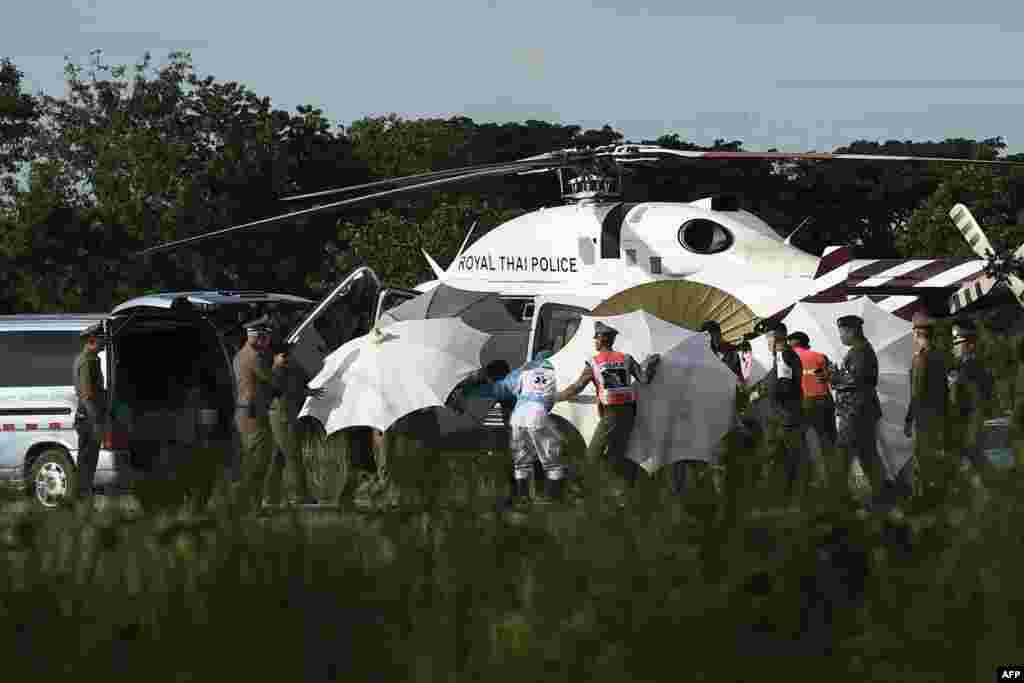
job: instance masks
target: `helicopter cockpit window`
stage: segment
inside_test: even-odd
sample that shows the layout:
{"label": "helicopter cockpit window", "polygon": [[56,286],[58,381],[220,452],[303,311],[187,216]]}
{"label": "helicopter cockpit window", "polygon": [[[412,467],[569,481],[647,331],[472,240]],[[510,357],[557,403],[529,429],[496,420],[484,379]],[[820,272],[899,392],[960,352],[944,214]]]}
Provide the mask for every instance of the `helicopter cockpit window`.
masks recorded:
{"label": "helicopter cockpit window", "polygon": [[694,219],[683,223],[678,232],[678,241],[685,248],[690,251],[701,254],[714,254],[722,252],[732,246],[734,239],[732,234],[728,229],[716,222],[705,219]]}
{"label": "helicopter cockpit window", "polygon": [[555,354],[564,347],[577,331],[582,315],[589,313],[585,308],[560,304],[546,304],[541,307],[534,340],[533,349],[534,354],[542,350],[549,350]]}

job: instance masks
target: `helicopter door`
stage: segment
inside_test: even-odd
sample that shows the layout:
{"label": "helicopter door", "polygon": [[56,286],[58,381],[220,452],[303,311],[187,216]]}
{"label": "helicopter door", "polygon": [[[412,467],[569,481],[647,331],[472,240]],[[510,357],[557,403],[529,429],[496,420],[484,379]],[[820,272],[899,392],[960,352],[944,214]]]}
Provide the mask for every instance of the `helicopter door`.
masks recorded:
{"label": "helicopter door", "polygon": [[291,355],[311,377],[315,377],[322,367],[325,359],[330,353],[352,339],[366,334],[370,331],[377,306],[380,282],[373,270],[364,266],[353,271],[303,319],[287,339],[293,346]]}

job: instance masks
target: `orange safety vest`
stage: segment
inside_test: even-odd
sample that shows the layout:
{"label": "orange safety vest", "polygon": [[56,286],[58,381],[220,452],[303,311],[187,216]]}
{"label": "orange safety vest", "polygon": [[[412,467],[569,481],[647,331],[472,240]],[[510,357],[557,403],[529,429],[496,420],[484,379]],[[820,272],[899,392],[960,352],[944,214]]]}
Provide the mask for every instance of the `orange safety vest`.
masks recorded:
{"label": "orange safety vest", "polygon": [[591,360],[591,366],[597,391],[599,403],[603,405],[621,405],[635,403],[637,398],[636,392],[632,385],[632,379],[628,359],[625,353],[613,351],[605,351],[594,356]]}
{"label": "orange safety vest", "polygon": [[829,387],[828,383],[818,379],[814,374],[816,370],[826,368],[826,358],[823,354],[807,349],[794,346],[793,350],[799,355],[803,369],[803,373],[801,382],[804,398],[818,398],[829,395]]}

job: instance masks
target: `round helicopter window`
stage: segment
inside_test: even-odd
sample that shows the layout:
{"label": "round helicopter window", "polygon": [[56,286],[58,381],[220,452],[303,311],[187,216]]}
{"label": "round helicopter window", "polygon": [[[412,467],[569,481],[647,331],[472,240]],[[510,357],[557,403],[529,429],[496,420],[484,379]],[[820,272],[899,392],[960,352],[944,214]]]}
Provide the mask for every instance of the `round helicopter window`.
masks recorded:
{"label": "round helicopter window", "polygon": [[725,227],[713,221],[705,219],[693,219],[683,223],[678,232],[678,241],[685,248],[690,251],[701,254],[715,254],[727,250],[733,243],[734,239],[732,233]]}

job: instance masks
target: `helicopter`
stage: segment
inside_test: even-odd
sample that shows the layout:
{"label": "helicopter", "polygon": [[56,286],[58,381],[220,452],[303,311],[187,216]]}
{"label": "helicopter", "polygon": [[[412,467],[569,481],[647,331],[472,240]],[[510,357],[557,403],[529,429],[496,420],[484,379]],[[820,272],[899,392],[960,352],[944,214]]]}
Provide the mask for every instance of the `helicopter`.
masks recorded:
{"label": "helicopter", "polygon": [[[829,246],[820,257],[803,251],[754,214],[741,208],[738,196],[714,196],[691,202],[625,202],[621,193],[623,174],[631,168],[694,160],[921,162],[1015,165],[1008,161],[852,154],[765,152],[685,151],[651,145],[628,144],[559,150],[506,163],[495,163],[424,173],[290,197],[284,201],[305,201],[364,191],[361,195],[150,247],[138,253],[148,255],[191,245],[227,234],[283,223],[305,215],[339,209],[392,196],[497,176],[556,172],[565,204],[527,213],[494,228],[466,249],[469,233],[447,269],[423,252],[436,279],[415,287],[420,293],[440,284],[515,298],[580,296],[601,299],[643,283],[665,280],[689,280],[726,291],[748,305],[760,319],[781,318],[798,302],[826,303],[866,294],[887,311],[907,320],[924,307],[934,314],[975,291],[989,264],[987,252],[979,252],[980,259],[854,259],[850,246]],[[978,247],[992,251],[986,239]]]}
{"label": "helicopter", "polygon": [[[610,297],[650,283],[673,281],[718,289],[745,304],[760,321],[784,318],[798,302],[829,303],[867,295],[884,309],[908,321],[922,308],[935,315],[954,311],[954,303],[991,290],[1000,264],[1015,263],[1009,254],[992,254],[989,243],[974,238],[976,222],[960,229],[979,252],[979,259],[854,259],[852,246],[829,246],[819,257],[800,249],[757,216],[743,209],[739,197],[717,195],[690,202],[627,202],[622,195],[623,176],[634,168],[706,160],[925,162],[1013,165],[1006,161],[820,153],[685,151],[650,145],[629,144],[559,150],[514,161],[429,172],[284,198],[295,203],[355,193],[359,195],[158,245],[138,253],[145,256],[191,246],[237,232],[285,224],[300,217],[418,191],[465,183],[488,177],[543,173],[556,173],[564,203],[527,213],[493,228],[467,248],[473,227],[446,269],[429,254],[423,253],[435,277],[409,291],[385,286],[367,265],[352,272],[324,298],[286,338],[294,344],[292,356],[314,377],[328,353],[350,339],[366,333],[384,310],[443,284],[458,289],[499,294],[519,321],[520,348],[503,360],[525,362],[541,348],[555,351],[572,337],[581,318]],[[557,411],[586,442],[592,436],[594,416],[583,404],[593,399],[590,389]],[[483,426],[501,427],[500,413],[492,405]],[[458,425],[442,428],[446,431],[472,430],[479,416]],[[965,207],[953,217],[958,228],[969,214]],[[722,329],[727,340],[741,329]]]}

